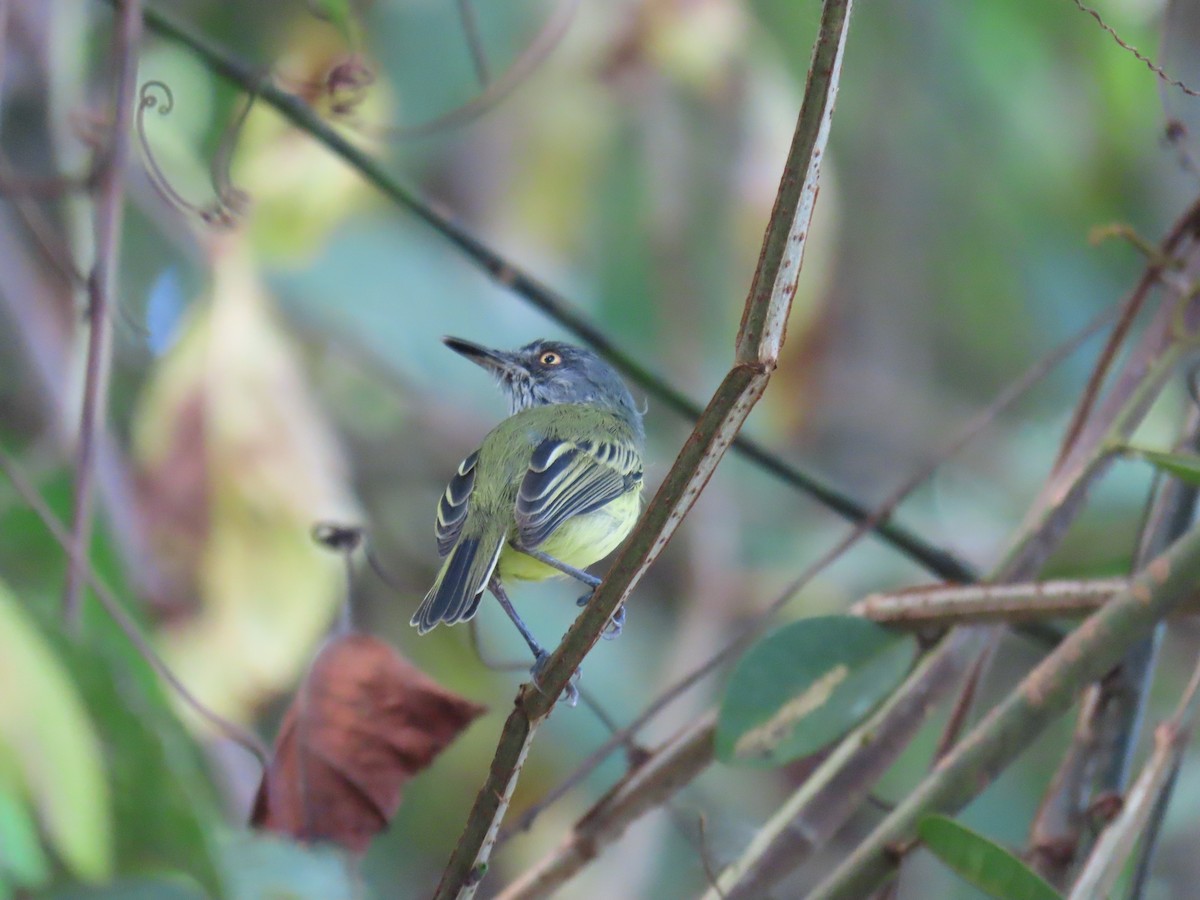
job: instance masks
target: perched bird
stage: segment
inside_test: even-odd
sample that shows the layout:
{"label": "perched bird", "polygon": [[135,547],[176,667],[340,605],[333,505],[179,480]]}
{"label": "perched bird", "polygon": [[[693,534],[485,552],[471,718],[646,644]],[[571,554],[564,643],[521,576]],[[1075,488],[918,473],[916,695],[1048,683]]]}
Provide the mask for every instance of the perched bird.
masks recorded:
{"label": "perched bird", "polygon": [[[434,583],[410,621],[423,634],[440,623],[453,624],[473,618],[485,590],[490,589],[521,632],[536,659],[534,673],[547,655],[512,607],[503,585],[515,580],[538,581],[565,573],[595,588],[600,580],[582,570],[614,550],[633,528],[640,511],[643,482],[642,448],[644,437],[642,416],[625,384],[611,366],[589,350],[561,342],[538,340],[512,352],[491,349],[457,338],[443,338],[447,346],[492,373],[511,402],[511,415],[485,436],[481,446],[462,461],[439,503],[436,520],[437,548],[444,561]],[[613,623],[618,631],[623,612]]]}

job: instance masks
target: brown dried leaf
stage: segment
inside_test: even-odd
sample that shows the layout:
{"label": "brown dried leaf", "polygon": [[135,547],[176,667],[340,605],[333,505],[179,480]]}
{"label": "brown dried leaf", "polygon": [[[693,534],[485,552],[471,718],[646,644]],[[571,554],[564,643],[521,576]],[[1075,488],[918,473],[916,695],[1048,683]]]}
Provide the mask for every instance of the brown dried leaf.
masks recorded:
{"label": "brown dried leaf", "polygon": [[272,762],[260,786],[251,815],[252,826],[286,834],[303,841],[330,841],[358,854],[366,851],[372,837],[384,829],[399,806],[403,785],[426,766],[476,717],[486,710],[438,685],[383,642],[365,635],[350,635],[332,640],[319,653],[281,725]]}

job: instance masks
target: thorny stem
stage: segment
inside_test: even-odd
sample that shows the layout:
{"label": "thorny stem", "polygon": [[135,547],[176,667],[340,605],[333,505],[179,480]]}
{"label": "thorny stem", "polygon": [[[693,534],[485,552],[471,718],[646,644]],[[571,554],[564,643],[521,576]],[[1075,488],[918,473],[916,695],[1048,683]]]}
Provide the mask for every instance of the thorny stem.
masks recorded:
{"label": "thorny stem", "polygon": [[71,553],[62,611],[70,628],[80,629],[85,568],[79,561],[87,558],[91,534],[96,448],[106,417],[112,309],[115,304],[121,228],[124,203],[124,170],[128,159],[142,21],[141,0],[117,0],[111,57],[116,67],[111,94],[111,128],[106,150],[96,169],[94,226],[97,256],[88,279],[88,342],[74,486]]}

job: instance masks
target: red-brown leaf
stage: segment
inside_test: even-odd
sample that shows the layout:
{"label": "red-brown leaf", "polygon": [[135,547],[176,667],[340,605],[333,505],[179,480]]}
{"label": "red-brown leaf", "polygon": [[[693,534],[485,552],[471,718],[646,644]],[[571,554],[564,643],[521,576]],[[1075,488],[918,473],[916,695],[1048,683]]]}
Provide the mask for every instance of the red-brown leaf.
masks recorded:
{"label": "red-brown leaf", "polygon": [[320,651],[281,725],[273,760],[261,783],[251,815],[251,825],[308,841],[330,841],[358,854],[366,851],[372,837],[384,829],[399,806],[403,785],[433,760],[484,708],[445,690],[379,640],[363,635],[350,635],[333,640]]}

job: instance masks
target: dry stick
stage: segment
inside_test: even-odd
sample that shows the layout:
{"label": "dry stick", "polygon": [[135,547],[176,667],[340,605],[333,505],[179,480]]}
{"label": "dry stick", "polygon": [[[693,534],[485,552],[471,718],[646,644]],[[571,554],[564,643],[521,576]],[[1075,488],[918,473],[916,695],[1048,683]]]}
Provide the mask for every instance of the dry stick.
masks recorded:
{"label": "dry stick", "polygon": [[[742,856],[727,868],[719,883],[728,898],[759,897],[840,828],[916,731],[928,713],[994,636],[994,627],[972,626],[956,629],[940,642],[883,705],[845,739],[760,831]],[[1178,343],[1169,343],[1165,349],[1153,340],[1131,356],[1127,368],[1139,372],[1139,380],[1130,386],[1119,380],[1120,393],[1109,398],[1105,408],[1109,429],[1090,443],[1094,456],[1075,462],[1050,483],[1019,530],[1014,546],[996,571],[994,580],[1003,582],[1025,578],[1039,570],[1087,499],[1090,489],[1112,462],[1112,442],[1123,439],[1140,419],[1183,351]],[[1117,398],[1121,401],[1116,413],[1109,414],[1108,405]]]}
{"label": "dry stick", "polygon": [[1200,199],[1197,199],[1171,227],[1159,246],[1157,255],[1151,257],[1137,284],[1121,305],[1121,314],[1088,381],[1083,394],[1073,413],[1060,448],[1055,466],[1057,472],[1071,454],[1096,403],[1100,390],[1121,345],[1127,336],[1152,287],[1163,275],[1167,261],[1173,257],[1183,240],[1195,230],[1200,214]]}
{"label": "dry stick", "polygon": [[1183,759],[1184,751],[1191,736],[1200,707],[1200,665],[1198,663],[1172,717],[1157,727],[1154,734],[1154,749],[1140,776],[1128,793],[1120,813],[1108,826],[1097,842],[1092,853],[1069,895],[1070,900],[1087,900],[1098,897],[1107,897],[1139,840],[1145,840],[1147,825],[1157,810],[1164,809]]}
{"label": "dry stick", "polygon": [[107,584],[94,573],[87,558],[78,556],[70,534],[29,481],[20,471],[7,451],[0,447],[0,468],[18,493],[43,523],[54,538],[81,568],[84,580],[96,594],[105,610],[126,636],[141,656],[159,675],[187,706],[256,757],[263,767],[267,766],[268,752],[264,744],[252,733],[211,710],[195,697],[158,655]]}
{"label": "dry stick", "polygon": [[[1147,640],[1134,647],[1117,668],[1098,683],[1089,687],[1082,700],[1072,740],[1043,798],[1030,830],[1030,851],[1035,868],[1047,880],[1059,888],[1067,886],[1074,863],[1089,852],[1089,831],[1086,827],[1087,812],[1094,801],[1106,796],[1115,796],[1124,790],[1139,728],[1143,705],[1164,625],[1160,624]],[[1164,483],[1159,477],[1143,529],[1134,567],[1141,567],[1185,532],[1191,523],[1196,497],[1195,489],[1175,479]],[[1176,449],[1196,446],[1200,411],[1193,403],[1183,430],[1187,436]]]}
{"label": "dry stick", "polygon": [[917,470],[865,519],[852,528],[834,545],[808,567],[731,641],[708,660],[660,693],[631,723],[591,753],[570,776],[524,813],[511,830],[500,836],[501,844],[517,832],[528,829],[541,811],[566,794],[600,765],[615,750],[671,703],[700,681],[734,658],[768,627],[773,617],[813,579],[871,531],[875,523],[885,520],[914,491],[932,476],[941,465],[991,425],[997,417],[1020,399],[1113,319],[1113,310],[1105,310],[1076,334],[1038,361],[1007,387],[987,406],[960,427],[949,441],[934,452],[928,462]]}
{"label": "dry stick", "polygon": [[623,825],[664,804],[682,787],[690,782],[711,763],[716,714],[710,711],[653,751],[649,760],[616,785],[590,809],[555,850],[498,894],[495,900],[528,900],[551,896],[576,872],[597,856],[623,833]]}
{"label": "dry stick", "polygon": [[663,548],[692,505],[765,388],[780,351],[802,261],[819,182],[820,166],[827,142],[844,54],[849,0],[825,0],[804,98],[735,344],[735,365],[724,378],[656,495],[602,583],[541,671],[541,689],[524,686],[504,727],[492,765],[436,893],[436,898],[470,897],[481,878],[533,735],[587,652],[597,642],[610,619]]}
{"label": "dry stick", "polygon": [[110,308],[114,305],[124,200],[124,172],[129,150],[142,22],[141,0],[118,0],[116,8],[111,57],[116,66],[111,95],[112,118],[108,146],[95,169],[95,213],[94,218],[96,258],[88,280],[88,342],[73,499],[72,549],[63,604],[64,618],[75,630],[82,626],[82,592],[86,569],[79,561],[88,557],[91,533],[95,450],[106,415],[111,331]]}
{"label": "dry stick", "polygon": [[1076,629],[1001,702],[964,739],[830,875],[809,894],[810,900],[864,897],[892,874],[897,861],[892,848],[910,841],[921,818],[931,813],[956,811],[980,792],[996,775],[1012,762],[1047,725],[1071,707],[1078,689],[1103,675],[1135,644],[1151,632],[1155,624],[1193,591],[1200,574],[1200,525],[1138,573],[1131,585]]}
{"label": "dry stick", "polygon": [[[347,140],[300,99],[272,84],[263,84],[260,73],[226,53],[161,11],[151,8],[145,11],[146,25],[161,36],[182,45],[198,55],[213,72],[246,90],[259,90],[261,99],[342,159],[397,206],[406,209],[446,239],[470,261],[503,286],[609,358],[637,384],[670,409],[694,422],[702,415],[702,408],[635,358],[619,349],[602,330],[574,309],[562,296],[499,254],[439,210],[435,209],[384,170],[382,165]],[[801,491],[844,518],[858,523],[871,519],[870,508],[770,452],[762,444],[738,434],[732,443],[735,450],[775,477]],[[970,581],[975,578],[971,567],[944,549],[933,546],[904,527],[889,521],[876,521],[871,528],[882,540],[930,571],[949,581]]]}

